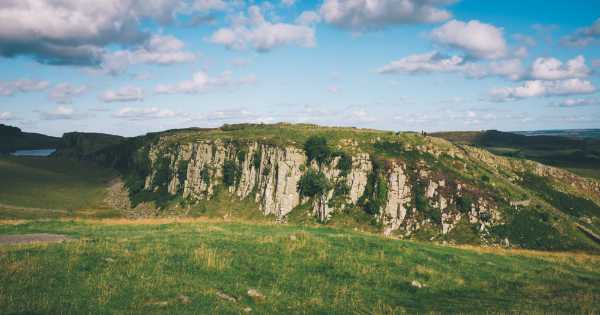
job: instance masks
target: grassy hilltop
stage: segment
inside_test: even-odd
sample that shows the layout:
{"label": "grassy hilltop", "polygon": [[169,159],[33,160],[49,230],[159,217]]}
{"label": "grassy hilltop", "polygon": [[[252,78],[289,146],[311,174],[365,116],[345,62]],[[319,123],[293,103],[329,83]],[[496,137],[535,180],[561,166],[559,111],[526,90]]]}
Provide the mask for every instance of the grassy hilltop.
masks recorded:
{"label": "grassy hilltop", "polygon": [[[157,314],[161,313],[194,314],[220,313],[227,314],[350,314],[459,313],[600,313],[600,259],[597,242],[576,226],[582,226],[592,233],[600,234],[598,198],[557,178],[540,176],[514,167],[535,165],[518,157],[504,158],[435,138],[412,133],[396,133],[376,130],[279,124],[275,125],[233,125],[220,128],[174,130],[133,138],[94,135],[103,141],[96,147],[84,134],[74,134],[65,150],[50,158],[0,157],[0,311],[9,314]],[[511,248],[496,246],[481,247],[477,230],[465,220],[444,237],[434,239],[426,232],[404,240],[400,235],[382,236],[380,226],[361,205],[335,213],[326,223],[307,215],[308,205],[300,205],[290,213],[285,223],[276,223],[274,216],[264,216],[253,198],[240,199],[230,194],[225,183],[220,181],[213,198],[192,203],[177,195],[166,195],[165,203],[146,202],[134,209],[119,209],[114,206],[115,183],[132,176],[130,167],[140,167],[137,152],[159,144],[169,148],[212,139],[243,146],[250,141],[305,149],[306,141],[317,135],[328,139],[325,148],[334,154],[367,152],[383,162],[399,159],[418,166],[426,163],[433,170],[471,184],[488,193],[530,200],[529,206],[500,208],[508,223],[498,232],[510,239]],[[10,244],[6,239],[31,234],[47,233],[71,239],[62,243]],[[129,219],[132,214],[138,216],[149,208],[154,209],[140,219]],[[589,181],[574,176],[578,184]],[[444,152],[463,152],[453,157]],[[521,248],[543,249],[547,251],[526,250]]]}

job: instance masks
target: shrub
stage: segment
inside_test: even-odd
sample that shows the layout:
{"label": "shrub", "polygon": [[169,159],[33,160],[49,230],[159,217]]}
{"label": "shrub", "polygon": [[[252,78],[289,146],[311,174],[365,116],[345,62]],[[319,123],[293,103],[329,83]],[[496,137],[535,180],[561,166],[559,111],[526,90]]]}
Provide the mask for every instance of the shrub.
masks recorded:
{"label": "shrub", "polygon": [[311,197],[324,194],[328,190],[330,189],[330,185],[329,181],[324,174],[320,171],[316,171],[310,168],[301,178],[298,184],[298,190],[302,196]]}
{"label": "shrub", "polygon": [[178,178],[181,184],[184,182],[187,176],[187,171],[189,163],[189,161],[185,160],[180,160],[178,164]]}
{"label": "shrub", "polygon": [[210,175],[209,171],[207,167],[204,167],[200,172],[200,177],[204,183],[208,185],[210,182]]}
{"label": "shrub", "polygon": [[231,186],[235,185],[238,180],[239,180],[240,172],[238,165],[233,161],[229,160],[228,160],[224,162],[223,169],[223,183],[227,186]]}
{"label": "shrub", "polygon": [[262,157],[262,152],[259,148],[253,155],[253,165],[256,170],[259,170],[260,168],[261,161]]}
{"label": "shrub", "polygon": [[490,177],[489,176],[484,174],[484,175],[481,176],[481,180],[484,182],[486,182],[486,183],[490,181]]}
{"label": "shrub", "polygon": [[164,158],[158,158],[154,165],[156,172],[153,178],[152,186],[162,188],[168,186],[170,172],[169,167],[169,163],[168,159]]}
{"label": "shrub", "polygon": [[458,211],[464,214],[470,212],[472,204],[474,203],[472,197],[469,196],[465,194],[462,194],[464,195],[458,197],[456,201],[456,206]]}
{"label": "shrub", "polygon": [[307,155],[309,161],[315,160],[318,164],[322,164],[328,162],[333,154],[328,146],[326,138],[321,136],[312,136],[306,140],[304,145],[304,149]]}
{"label": "shrub", "polygon": [[243,149],[239,149],[241,150],[238,150],[236,155],[237,157],[237,159],[240,164],[244,162],[246,158],[247,152],[247,150]]}
{"label": "shrub", "polygon": [[341,173],[340,175],[343,176],[347,175],[350,172],[352,168],[352,157],[346,153],[342,151],[341,151],[336,154],[340,157],[337,166]]}
{"label": "shrub", "polygon": [[384,163],[376,158],[373,162],[373,172],[369,175],[366,187],[364,193],[359,202],[362,204],[363,208],[368,214],[373,215],[379,214],[381,209],[387,203],[388,195],[388,187],[384,172]]}

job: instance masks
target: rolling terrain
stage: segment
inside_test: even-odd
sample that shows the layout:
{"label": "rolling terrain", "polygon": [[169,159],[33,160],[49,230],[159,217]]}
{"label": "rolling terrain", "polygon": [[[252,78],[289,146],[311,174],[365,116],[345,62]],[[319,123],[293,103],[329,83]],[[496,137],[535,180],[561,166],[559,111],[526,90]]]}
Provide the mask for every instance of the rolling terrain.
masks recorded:
{"label": "rolling terrain", "polygon": [[[8,313],[169,313],[344,314],[353,313],[390,314],[439,312],[443,313],[514,312],[537,313],[559,312],[598,313],[599,286],[600,182],[523,158],[494,155],[483,148],[413,133],[286,124],[266,125],[243,124],[211,129],[172,130],[133,138],[78,133],[66,134],[53,157],[0,157],[0,307]],[[35,243],[3,244],[5,237],[42,240]]]}

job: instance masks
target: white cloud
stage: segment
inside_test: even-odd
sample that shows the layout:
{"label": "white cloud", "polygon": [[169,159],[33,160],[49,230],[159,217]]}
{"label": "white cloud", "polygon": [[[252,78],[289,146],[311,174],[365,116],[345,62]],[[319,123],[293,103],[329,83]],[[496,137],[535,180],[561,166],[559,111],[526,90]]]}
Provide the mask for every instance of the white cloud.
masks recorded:
{"label": "white cloud", "polygon": [[364,123],[373,122],[377,120],[376,118],[372,116],[369,112],[363,109],[350,109],[346,117],[349,121],[354,122],[359,122]]}
{"label": "white cloud", "polygon": [[566,79],[568,80],[549,81],[537,80],[525,81],[522,85],[514,87],[505,87],[492,89],[490,92],[490,100],[498,102],[511,101],[525,98],[560,95],[566,95],[587,94],[595,92],[596,88],[590,81],[578,79]]}
{"label": "white cloud", "polygon": [[600,99],[598,98],[568,98],[559,102],[552,104],[552,106],[568,108],[580,107],[591,106],[596,106],[600,105]]}
{"label": "white cloud", "polygon": [[115,44],[125,46],[135,45],[144,41],[148,35],[142,28],[141,20],[149,19],[163,23],[170,23],[174,16],[183,6],[181,0],[114,0],[92,1],[68,0],[55,1],[39,0],[8,0],[0,4],[0,56],[9,57],[27,55],[42,63],[64,65],[99,65],[104,53],[104,47]]}
{"label": "white cloud", "polygon": [[169,35],[152,35],[142,46],[132,50],[121,50],[109,53],[103,55],[100,70],[96,70],[96,72],[113,75],[117,75],[126,71],[130,64],[136,64],[170,65],[174,64],[194,62],[197,58],[196,54],[184,50],[185,45],[181,40]]}
{"label": "white cloud", "polygon": [[43,120],[68,120],[83,119],[89,116],[84,113],[78,112],[71,107],[63,106],[59,106],[53,110],[49,111],[39,111],[40,115]]}
{"label": "white cloud", "polygon": [[11,96],[17,93],[25,93],[43,91],[47,89],[49,85],[49,81],[24,79],[8,81],[0,81],[0,96]]}
{"label": "white cloud", "polygon": [[586,66],[584,57],[580,55],[568,61],[564,65],[561,61],[555,58],[537,58],[532,65],[531,76],[533,79],[544,80],[561,80],[571,78],[586,78],[590,73],[590,69]]}
{"label": "white cloud", "polygon": [[198,10],[203,12],[214,11],[222,11],[227,9],[228,5],[225,1],[221,0],[195,0],[192,5],[192,7]]}
{"label": "white cloud", "polygon": [[132,120],[140,120],[157,119],[174,118],[180,115],[174,111],[169,109],[161,109],[157,107],[140,108],[132,107],[124,107],[115,112],[112,116],[116,118]]}
{"label": "white cloud", "polygon": [[536,40],[532,37],[527,35],[517,33],[512,36],[514,39],[526,46],[527,46],[531,47],[536,45],[537,44]]}
{"label": "white cloud", "polygon": [[336,0],[325,0],[320,9],[320,13],[324,20],[339,27],[355,31],[375,30],[384,28],[391,25],[403,24],[426,23],[435,23],[445,21],[451,17],[451,13],[439,7],[455,2],[447,0]]}
{"label": "white cloud", "polygon": [[434,51],[428,53],[411,55],[392,62],[378,69],[379,74],[391,74],[395,73],[418,74],[441,73],[459,73],[471,78],[480,78],[494,76],[506,77],[512,80],[517,80],[523,76],[524,72],[522,62],[518,59],[510,59],[494,61],[487,63],[481,63],[467,62],[465,57],[457,56],[447,56],[438,52]]}
{"label": "white cloud", "polygon": [[281,23],[272,23],[266,20],[258,6],[251,6],[248,10],[248,17],[242,16],[236,19],[230,27],[222,28],[218,29],[209,39],[210,42],[223,45],[229,49],[242,50],[250,48],[260,52],[266,52],[283,45],[294,44],[304,47],[315,47],[315,30],[311,27],[305,25]]}
{"label": "white cloud", "polygon": [[281,0],[281,3],[285,6],[293,6],[296,2],[296,0]]}
{"label": "white cloud", "polygon": [[336,94],[340,92],[340,88],[339,87],[335,85],[332,85],[327,88],[328,92],[333,93],[331,94]]}
{"label": "white cloud", "polygon": [[312,11],[303,11],[298,17],[295,22],[300,25],[305,25],[310,26],[321,21],[321,18],[316,12]]}
{"label": "white cloud", "polygon": [[192,79],[184,81],[171,85],[157,85],[155,89],[155,94],[174,94],[185,93],[190,94],[204,92],[214,88],[223,87],[225,88],[230,87],[238,87],[244,85],[256,83],[256,79],[254,76],[250,76],[238,79],[233,78],[231,72],[227,71],[216,77],[210,77],[206,72],[201,71],[196,73],[195,73]]}
{"label": "white cloud", "polygon": [[503,35],[503,30],[492,25],[473,20],[466,23],[461,21],[453,20],[446,23],[440,27],[435,29],[431,33],[431,38],[437,42],[455,48],[463,50],[473,57],[485,59],[498,59],[507,55],[507,45]]}
{"label": "white cloud", "polygon": [[111,90],[107,90],[98,97],[104,102],[121,102],[138,101],[142,101],[144,97],[144,93],[142,88],[127,86],[115,91]]}
{"label": "white cloud", "polygon": [[576,47],[585,47],[598,42],[600,39],[600,17],[592,23],[592,25],[577,30],[574,34],[566,36],[561,39],[561,43],[567,46]]}
{"label": "white cloud", "polygon": [[438,52],[434,51],[428,53],[411,55],[392,62],[380,68],[378,72],[382,74],[391,73],[406,73],[413,74],[420,73],[443,72],[455,72],[462,71],[464,60],[464,58],[459,56],[446,56]]}
{"label": "white cloud", "polygon": [[15,119],[15,117],[13,113],[9,112],[0,112],[0,121],[10,121]]}
{"label": "white cloud", "polygon": [[[66,104],[71,103],[74,97],[80,96],[88,91],[86,86],[78,86],[72,85],[68,83],[62,83],[57,85],[51,90],[49,94],[49,98],[54,101],[61,104]],[[65,107],[58,107],[61,108],[67,108]]]}

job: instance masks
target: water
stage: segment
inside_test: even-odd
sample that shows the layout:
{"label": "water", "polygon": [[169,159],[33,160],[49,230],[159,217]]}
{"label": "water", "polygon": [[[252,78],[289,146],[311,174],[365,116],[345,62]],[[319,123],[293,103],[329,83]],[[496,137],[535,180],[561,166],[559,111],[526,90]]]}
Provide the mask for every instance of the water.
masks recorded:
{"label": "water", "polygon": [[11,154],[11,155],[16,156],[30,156],[45,157],[49,156],[57,150],[55,149],[37,149],[35,150],[18,150],[12,153]]}

